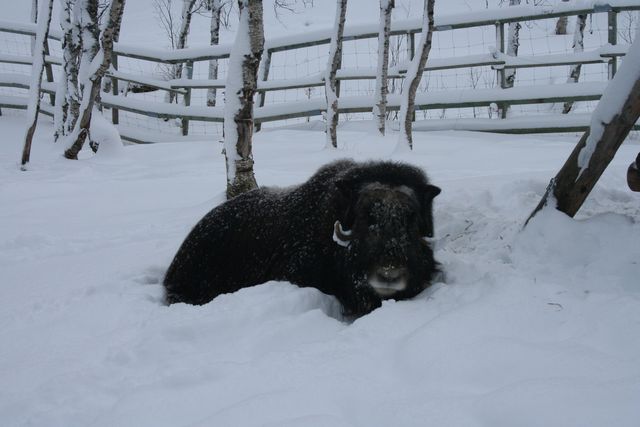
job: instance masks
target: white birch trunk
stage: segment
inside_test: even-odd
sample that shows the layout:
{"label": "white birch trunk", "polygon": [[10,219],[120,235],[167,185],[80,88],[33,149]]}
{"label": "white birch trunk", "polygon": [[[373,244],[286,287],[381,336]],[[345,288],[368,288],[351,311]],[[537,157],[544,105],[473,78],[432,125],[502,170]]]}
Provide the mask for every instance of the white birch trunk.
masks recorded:
{"label": "white birch trunk", "polygon": [[78,77],[80,94],[84,94],[84,88],[93,72],[93,68],[92,63],[100,48],[99,43],[100,31],[98,19],[98,0],[76,0],[75,9],[75,18],[78,26],[79,36],[79,44],[81,48],[79,63]]}
{"label": "white birch trunk", "polygon": [[254,97],[257,87],[257,74],[264,47],[263,10],[261,0],[238,0],[240,19],[235,41],[230,55],[225,90],[224,123],[224,147],[226,160],[227,178],[227,197],[230,198],[258,187],[253,172],[252,137],[254,127],[253,120],[253,109]]}
{"label": "white birch trunk", "polygon": [[[566,35],[567,33],[568,17],[566,16],[562,16],[560,17],[559,17],[556,23],[555,34],[558,35]],[[563,2],[567,2],[570,0],[560,0]]]}
{"label": "white birch trunk", "polygon": [[[180,27],[178,33],[178,38],[176,44],[176,49],[184,49],[187,45],[187,41],[190,29],[190,25],[196,1],[197,0],[183,0],[183,5],[181,15]],[[172,77],[174,79],[181,79],[184,64],[173,64]],[[169,103],[175,102],[176,94],[170,90],[167,94]]]}
{"label": "white birch trunk", "polygon": [[61,0],[60,22],[63,33],[62,45],[63,57],[63,72],[59,80],[56,92],[56,102],[54,119],[55,129],[54,137],[56,141],[61,137],[67,135],[73,128],[77,119],[79,112],[78,72],[80,51],[79,34],[79,25],[75,21],[73,10],[75,1],[73,0]]}
{"label": "white birch trunk", "polygon": [[[36,24],[38,19],[38,0],[32,0],[31,3],[30,22]],[[36,36],[32,36],[30,40],[30,50],[32,55],[36,55]]]}
{"label": "white birch trunk", "polygon": [[[224,0],[208,0],[208,8],[212,14],[210,24],[210,46],[218,45],[219,41],[220,25],[221,24],[220,19],[224,4]],[[213,59],[209,61],[208,73],[208,77],[210,80],[214,80],[218,78],[218,59]],[[207,106],[216,106],[216,98],[217,92],[215,88],[211,88],[207,90]]]}
{"label": "white birch trunk", "polygon": [[[117,40],[125,4],[125,0],[111,0],[111,4],[108,10],[106,24],[101,32],[100,45],[88,46],[84,47],[79,76],[82,95],[80,107],[80,113],[72,132],[66,137],[68,148],[64,154],[67,159],[76,159],[86,140],[89,136],[91,119],[93,108],[100,91],[102,78],[111,64],[114,40]],[[80,11],[83,16],[93,19],[92,7],[97,4],[97,0],[82,0],[88,8]],[[95,36],[91,31],[82,31],[83,42],[91,43]],[[88,61],[89,53],[96,51],[92,60]],[[95,21],[90,23],[89,28],[95,23],[99,31],[96,14]],[[86,50],[87,55],[83,55]]]}
{"label": "white birch trunk", "polygon": [[374,95],[374,101],[373,114],[379,131],[383,136],[385,133],[386,111],[388,87],[389,38],[390,36],[391,12],[395,4],[395,0],[380,0],[380,15],[378,37],[378,51],[376,81],[376,85]]}
{"label": "white birch trunk", "polygon": [[[518,56],[519,40],[519,32],[521,28],[521,24],[518,22],[512,22],[508,24],[506,55],[515,57]],[[516,75],[516,68],[510,68],[504,70],[505,76],[505,88],[510,88],[514,86]],[[509,0],[509,6],[516,6],[521,4],[521,0]]]}
{"label": "white birch trunk", "polygon": [[45,64],[45,46],[48,37],[52,11],[53,7],[53,0],[43,0],[41,3],[41,10],[39,14],[35,44],[35,49],[32,67],[27,110],[27,120],[28,126],[25,132],[24,145],[21,162],[21,169],[26,171],[26,165],[29,161],[32,142],[36,128],[38,115],[40,107],[40,96],[42,81],[42,77]]}
{"label": "white birch trunk", "polygon": [[[586,25],[587,15],[578,15],[576,18],[576,27],[574,33],[573,48],[575,53],[584,52],[584,30]],[[578,83],[582,65],[583,64],[575,64],[571,66],[569,77],[568,76],[567,83]],[[562,114],[566,114],[570,112],[573,106],[573,101],[564,102]]]}
{"label": "white birch trunk", "polygon": [[416,49],[415,55],[410,64],[407,71],[401,96],[400,115],[400,131],[396,150],[411,150],[413,145],[412,140],[412,119],[415,109],[415,97],[428,57],[431,48],[434,23],[434,6],[435,0],[424,0],[423,20],[421,40]]}
{"label": "white birch trunk", "polygon": [[331,38],[328,62],[325,77],[325,93],[327,106],[326,115],[326,146],[337,148],[338,103],[338,85],[336,77],[337,71],[341,64],[342,54],[342,40],[346,15],[347,4],[347,0],[337,0],[334,30]]}
{"label": "white birch trunk", "polygon": [[63,37],[61,41],[63,56],[63,72],[59,79],[56,89],[56,102],[54,110],[54,141],[58,141],[59,137],[65,135],[64,124],[66,120],[68,112],[67,91],[67,71],[65,67],[66,60],[65,55],[68,48],[67,41],[67,31],[70,26],[71,16],[71,8],[70,1],[61,0],[60,25],[63,32]]}

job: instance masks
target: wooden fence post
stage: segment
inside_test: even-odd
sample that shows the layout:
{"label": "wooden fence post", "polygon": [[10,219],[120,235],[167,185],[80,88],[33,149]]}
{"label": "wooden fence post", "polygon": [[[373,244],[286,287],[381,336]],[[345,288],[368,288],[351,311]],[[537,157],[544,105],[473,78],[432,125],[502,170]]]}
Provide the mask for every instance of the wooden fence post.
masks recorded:
{"label": "wooden fence post", "polygon": [[[46,56],[50,55],[49,51],[49,47],[48,40],[44,43],[45,65],[45,71],[47,82],[54,82],[52,67],[51,63],[46,62]],[[55,106],[55,95],[56,94],[52,93],[49,96],[51,106]]]}
{"label": "wooden fence post", "polygon": [[[415,33],[411,32],[407,32],[408,40],[408,51],[409,61],[412,61],[415,55]],[[416,115],[415,108],[412,114],[412,122],[416,122]]]}
{"label": "wooden fence post", "polygon": [[[118,83],[118,79],[114,77],[111,78],[112,94],[115,96],[117,96],[119,92]],[[116,107],[112,107],[112,123],[115,125],[119,124],[119,111]],[[112,52],[112,66],[116,71],[118,68],[118,56],[116,52]]]}
{"label": "wooden fence post", "polygon": [[[187,79],[191,80],[193,76],[193,61],[186,61],[185,65],[187,73]],[[182,118],[182,135],[184,136],[188,135],[189,127],[189,120],[186,116]],[[186,86],[186,92],[184,95],[184,106],[190,106],[191,96],[191,88]]]}
{"label": "wooden fence post", "polygon": [[[261,81],[266,82],[268,79],[269,74],[272,55],[272,51],[268,48],[265,59],[262,72]],[[266,92],[267,91],[263,90],[259,92],[259,107],[263,107],[265,103],[266,96]],[[261,123],[255,123],[255,131],[257,132],[261,130]]]}
{"label": "wooden fence post", "polygon": [[415,33],[409,32],[407,33],[408,39],[408,52],[409,60],[412,60],[415,54]]}
{"label": "wooden fence post", "polygon": [[[496,32],[496,49],[502,54],[506,53],[505,52],[504,23],[500,22],[495,24]],[[502,89],[506,89],[507,87],[505,70],[504,67],[498,67],[497,70],[497,82]],[[499,114],[501,119],[505,119],[507,114],[508,104],[503,102],[498,104],[499,110]]]}
{"label": "wooden fence post", "polygon": [[[617,45],[617,12],[613,10],[608,10],[608,43],[612,45]],[[612,56],[609,62],[608,67],[608,78],[610,81],[614,77],[617,70],[617,56]]]}

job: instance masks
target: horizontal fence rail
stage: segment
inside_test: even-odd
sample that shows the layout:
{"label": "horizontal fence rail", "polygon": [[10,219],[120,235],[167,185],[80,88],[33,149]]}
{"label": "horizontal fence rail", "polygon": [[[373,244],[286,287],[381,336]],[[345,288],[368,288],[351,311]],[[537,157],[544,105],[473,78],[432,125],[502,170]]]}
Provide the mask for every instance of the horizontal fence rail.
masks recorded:
{"label": "horizontal fence rail", "polygon": [[[489,27],[494,29],[496,45],[490,52],[447,57],[429,57],[424,73],[452,70],[468,70],[472,78],[475,69],[487,66],[494,74],[492,88],[429,90],[419,92],[416,98],[416,109],[426,111],[498,106],[504,112],[511,106],[589,101],[599,100],[606,86],[606,79],[614,76],[619,58],[625,55],[629,45],[617,43],[617,17],[620,12],[640,11],[640,0],[610,0],[606,5],[597,1],[557,5],[552,7],[516,6],[436,17],[434,30],[441,33],[468,28]],[[197,90],[224,90],[226,79],[192,78],[194,65],[213,60],[223,61],[229,57],[232,44],[169,50],[146,48],[119,43],[115,45],[112,67],[108,73],[110,88],[101,94],[101,107],[111,110],[113,123],[119,124],[120,111],[164,120],[179,119],[182,136],[189,135],[190,122],[223,122],[224,108],[218,100],[217,106],[192,105],[192,91]],[[270,79],[273,55],[321,46],[328,48],[332,29],[325,29],[289,37],[274,38],[266,41],[260,72],[255,112],[256,123],[262,123],[319,116],[327,109],[324,96],[311,97],[313,89],[324,86],[324,72],[320,70],[303,76]],[[514,22],[531,22],[585,14],[606,14],[609,25],[608,43],[580,52],[510,56],[505,53],[505,25]],[[529,117],[506,118],[504,113],[497,119],[456,119],[427,120],[416,124],[415,129],[465,129],[504,132],[550,132],[583,130],[589,126],[588,114],[548,115]],[[609,71],[604,81],[540,85],[524,85],[508,88],[504,84],[506,70],[539,69],[580,64],[603,64]],[[422,22],[419,18],[392,22],[391,35],[406,38],[407,58],[397,60],[389,70],[389,79],[401,84],[411,58],[416,34],[420,32]],[[186,71],[180,79],[167,79],[157,73],[123,71],[118,69],[120,58],[161,67],[182,66]],[[46,58],[46,78],[41,88],[51,102],[43,102],[42,113],[52,115],[56,89],[53,67],[60,73],[61,57],[50,53]],[[372,94],[361,95],[344,94],[339,99],[339,112],[345,114],[370,113],[374,102]],[[338,71],[337,78],[343,82],[366,82],[376,79],[375,67],[346,66]],[[345,27],[343,41],[377,40],[378,23]],[[128,125],[119,125],[123,138],[135,142],[150,142],[167,140],[167,135],[160,131],[155,135]],[[30,80],[28,74],[0,71],[0,88],[28,89]],[[0,33],[35,36],[36,25],[0,21]],[[293,90],[303,90],[309,93],[308,99],[266,104],[267,93],[285,93]],[[151,91],[177,95],[182,99],[179,104],[135,98],[135,93]],[[5,95],[0,92],[0,108],[26,109],[27,95]],[[32,55],[2,52],[0,47],[0,64],[31,65]],[[400,98],[398,93],[388,95],[388,111],[399,110]],[[50,41],[58,43],[62,36],[58,29],[50,32]],[[119,82],[127,87],[121,91]]]}

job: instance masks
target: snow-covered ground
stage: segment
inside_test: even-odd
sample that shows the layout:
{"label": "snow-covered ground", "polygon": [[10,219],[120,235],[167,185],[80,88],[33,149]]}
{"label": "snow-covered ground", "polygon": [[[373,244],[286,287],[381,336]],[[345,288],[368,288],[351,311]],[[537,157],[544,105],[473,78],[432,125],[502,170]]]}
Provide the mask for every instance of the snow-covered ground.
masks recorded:
{"label": "snow-covered ground", "polygon": [[513,136],[456,132],[415,133],[413,153],[393,154],[397,133],[377,137],[372,123],[347,123],[339,129],[340,150],[324,150],[324,134],[319,130],[288,129],[260,131],[255,138],[256,176],[261,185],[290,185],[304,181],[322,164],[341,157],[405,160],[424,168],[443,192],[435,201],[436,257],[443,265],[447,278],[411,301],[387,302],[378,310],[351,323],[341,318],[336,300],[313,289],[301,289],[286,283],[270,283],[219,297],[206,306],[162,305],[161,277],[186,233],[204,213],[223,200],[225,180],[221,144],[213,141],[172,143],[109,149],[73,162],[60,158],[61,148],[50,143],[51,121],[42,119],[36,135],[29,172],[19,172],[18,163],[25,118],[20,112],[0,117],[0,280],[0,425],[5,426],[449,426],[638,426],[640,410],[640,196],[626,189],[625,170],[640,148],[636,140],[625,143],[575,221],[552,210],[542,211],[523,232],[522,224],[575,144],[576,136]]}

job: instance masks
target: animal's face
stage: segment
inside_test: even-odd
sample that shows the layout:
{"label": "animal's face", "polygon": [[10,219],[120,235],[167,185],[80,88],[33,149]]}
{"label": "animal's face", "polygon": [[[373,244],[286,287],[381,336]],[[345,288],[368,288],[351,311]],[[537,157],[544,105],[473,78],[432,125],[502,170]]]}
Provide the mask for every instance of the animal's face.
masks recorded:
{"label": "animal's face", "polygon": [[341,189],[348,193],[350,201],[342,219],[336,222],[334,240],[348,249],[357,269],[368,283],[382,298],[389,298],[406,290],[410,280],[418,280],[421,260],[429,250],[425,251],[427,243],[425,239],[433,237],[432,200],[441,190],[429,184],[421,188],[414,188],[402,185],[394,186],[374,182],[363,185],[356,189]]}

